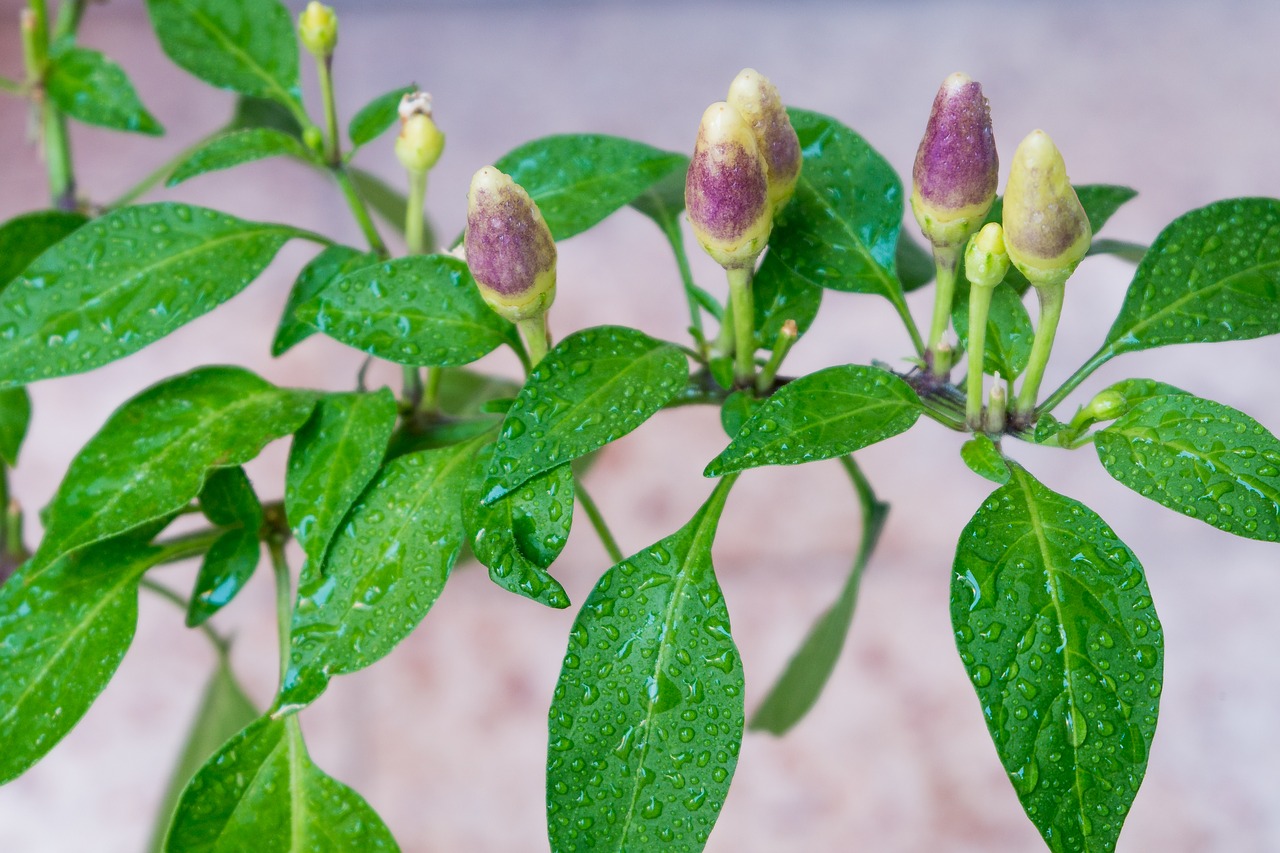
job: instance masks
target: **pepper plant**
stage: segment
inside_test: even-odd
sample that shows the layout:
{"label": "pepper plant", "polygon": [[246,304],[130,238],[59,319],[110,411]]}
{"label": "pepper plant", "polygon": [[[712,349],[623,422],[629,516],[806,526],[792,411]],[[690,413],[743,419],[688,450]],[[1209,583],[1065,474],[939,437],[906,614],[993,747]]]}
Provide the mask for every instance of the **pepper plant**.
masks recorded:
{"label": "pepper plant", "polygon": [[[869,143],[834,117],[786,107],[770,80],[747,68],[703,115],[690,156],[598,133],[537,138],[473,174],[464,235],[440,243],[422,214],[429,174],[445,144],[428,95],[409,85],[372,99],[341,128],[332,79],[339,30],[332,11],[313,1],[296,19],[276,0],[146,0],[158,42],[180,69],[240,97],[231,121],[116,202],[101,204],[76,193],[68,121],[151,135],[163,131],[115,62],[75,43],[84,2],[32,0],[21,15],[25,79],[0,81],[4,94],[28,99],[49,176],[49,205],[0,225],[0,569],[0,783],[18,777],[58,744],[109,681],[133,639],[140,589],[174,600],[218,648],[220,663],[152,846],[169,851],[393,850],[397,842],[365,800],[311,762],[298,719],[335,678],[375,664],[420,625],[464,551],[486,567],[496,587],[553,609],[573,606],[553,571],[578,503],[614,560],[577,610],[548,714],[546,806],[553,850],[702,850],[724,800],[746,728],[782,735],[816,702],[850,628],[857,587],[888,514],[854,455],[913,427],[966,433],[960,461],[995,487],[959,535],[950,584],[954,640],[997,754],[1028,816],[1052,851],[1111,851],[1143,777],[1156,730],[1164,654],[1161,628],[1141,562],[1095,512],[1045,486],[1017,460],[1022,443],[1090,453],[1122,486],[1237,536],[1272,541],[1280,534],[1280,441],[1250,416],[1151,377],[1115,382],[1073,413],[1061,404],[1107,360],[1151,347],[1256,338],[1280,332],[1280,200],[1227,199],[1178,217],[1148,246],[1093,237],[1135,192],[1119,185],[1073,184],[1050,136],[1034,130],[1017,146],[1003,199],[990,109],[979,84],[959,73],[944,80],[929,114],[907,197],[927,248],[903,231],[904,184]],[[317,332],[403,369],[402,388],[367,388],[362,373],[345,393],[278,387],[239,367],[208,366],[165,380],[124,402],[74,458],[29,551],[21,496],[7,493],[31,412],[25,385],[98,368],[146,347],[245,289],[290,240],[313,244],[269,348],[277,356]],[[750,718],[744,706],[744,670],[710,554],[719,519],[736,481],[763,466],[827,462],[842,465],[861,504],[862,539],[847,584]],[[592,455],[669,407],[718,407],[726,448],[706,464],[706,502],[680,530],[629,557],[620,551],[579,476]],[[669,240],[676,262],[668,297],[687,303],[689,340],[668,342],[620,325],[553,333],[557,245],[629,205],[648,216]],[[183,203],[138,203],[149,188],[271,157],[293,158],[331,176],[366,240],[354,247],[288,224],[256,222]],[[842,364],[790,377],[784,359],[818,314],[824,289],[880,296],[901,322],[910,348],[871,365]],[[1098,347],[1060,388],[1041,391],[1069,281],[1089,254],[1114,254],[1137,265],[1121,310]],[[232,675],[217,618],[257,570],[265,549],[276,582],[280,684],[270,708],[253,708]],[[359,149],[397,124],[403,196],[353,165]],[[252,483],[241,467],[276,439],[291,442],[284,483]],[[727,289],[695,284],[685,251],[685,220],[701,247],[726,271]],[[488,376],[467,366],[504,346],[525,365],[523,385]],[[299,41],[315,61],[322,103],[313,117],[300,96]],[[199,558],[195,587],[180,592],[152,577],[157,566]],[[935,282],[934,311],[922,335],[903,295]],[[409,252],[393,258],[379,232],[401,231]],[[195,532],[165,532],[187,514],[206,519]],[[306,560],[291,568],[284,547],[293,538]]]}

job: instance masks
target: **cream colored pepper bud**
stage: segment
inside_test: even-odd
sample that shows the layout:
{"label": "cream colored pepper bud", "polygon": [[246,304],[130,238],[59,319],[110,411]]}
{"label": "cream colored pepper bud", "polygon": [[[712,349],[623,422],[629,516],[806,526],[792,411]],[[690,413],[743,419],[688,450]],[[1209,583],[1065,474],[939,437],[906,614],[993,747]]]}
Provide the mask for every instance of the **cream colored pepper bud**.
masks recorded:
{"label": "cream colored pepper bud", "polygon": [[298,32],[300,40],[306,50],[318,58],[325,59],[333,55],[338,36],[338,24],[336,15],[333,9],[315,0],[311,0],[299,17],[298,22]]}
{"label": "cream colored pepper bud", "polygon": [[730,86],[727,103],[741,114],[752,130],[759,152],[765,163],[769,200],[775,217],[791,198],[799,178],[802,164],[802,156],[798,138],[777,89],[768,78],[751,68],[746,68],[739,73]]}
{"label": "cream colored pepper bud", "polygon": [[550,308],[555,296],[557,251],[549,229],[541,213],[526,191],[505,174],[490,165],[475,172],[470,185],[465,243],[467,263],[484,300],[496,313],[513,322],[519,322],[543,315]]}
{"label": "cream colored pepper bud", "polygon": [[1060,285],[1068,279],[1088,250],[1092,236],[1090,222],[1068,178],[1062,156],[1050,137],[1042,131],[1036,129],[1020,143],[1014,155],[1004,201],[1003,222],[1006,248],[1013,263],[1034,286]]}
{"label": "cream colored pepper bud", "polygon": [[420,90],[404,95],[399,106],[401,129],[395,148],[397,157],[406,170],[413,173],[425,173],[434,166],[442,154],[445,137],[433,121],[431,95]]}
{"label": "cream colored pepper bud", "polygon": [[1004,242],[1002,225],[992,222],[985,225],[977,234],[970,238],[965,255],[965,274],[971,284],[984,287],[994,287],[1004,279],[1010,266],[1010,261]]}
{"label": "cream colored pepper bud", "polygon": [[766,169],[750,126],[738,110],[722,101],[707,108],[703,115],[686,179],[685,199],[688,219],[700,244],[715,261],[727,269],[749,269],[766,245],[772,226],[772,210],[769,199]]}
{"label": "cream colored pepper bud", "polygon": [[960,246],[978,229],[989,211],[995,197],[998,177],[998,156],[993,135],[989,106],[980,85],[963,73],[954,73],[945,80],[936,95],[914,165],[911,207],[924,236],[935,246]]}

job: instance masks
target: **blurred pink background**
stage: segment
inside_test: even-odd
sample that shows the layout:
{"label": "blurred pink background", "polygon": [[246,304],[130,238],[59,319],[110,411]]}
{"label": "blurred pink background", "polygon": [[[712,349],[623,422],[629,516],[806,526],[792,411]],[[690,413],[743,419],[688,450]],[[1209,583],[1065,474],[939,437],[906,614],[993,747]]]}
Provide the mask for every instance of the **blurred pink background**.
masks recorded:
{"label": "blurred pink background", "polygon": [[[832,114],[860,132],[906,174],[938,83],[959,69],[985,84],[1004,161],[1024,134],[1040,126],[1059,143],[1074,181],[1130,184],[1141,192],[1102,234],[1148,243],[1174,216],[1222,197],[1280,194],[1275,34],[1280,33],[1280,3],[1028,2],[429,4],[336,1],[343,22],[335,73],[343,122],[371,97],[414,80],[431,92],[449,145],[432,178],[428,206],[442,236],[460,229],[469,174],[524,140],[554,132],[607,131],[683,152],[691,147],[700,114],[748,64],[771,76],[789,103]],[[787,738],[750,734],[709,851],[1025,851],[1043,848],[1004,776],[954,648],[946,603],[955,537],[990,488],[959,463],[960,436],[924,420],[906,435],[858,454],[880,495],[893,504],[886,534],[865,578],[851,637],[823,698]],[[316,763],[366,796],[407,851],[544,851],[543,776],[547,708],[574,610],[552,612],[497,590],[474,565],[460,568],[420,630],[377,667],[339,679],[302,719]],[[1151,763],[1117,850],[1272,852],[1280,848],[1279,620],[1280,551],[1174,515],[1113,483],[1085,448],[1074,455],[1012,443],[1011,452],[1049,485],[1094,507],[1143,560],[1166,633],[1165,692]],[[79,727],[34,770],[0,790],[0,849],[14,853],[138,852],[213,657],[172,606],[144,594],[137,638],[117,677]],[[856,505],[836,464],[751,471],[732,494],[715,551],[754,708],[814,618],[837,595],[857,541]],[[31,510],[48,502],[73,454],[120,402],[158,379],[209,361],[247,365],[278,384],[350,388],[362,357],[318,335],[274,362],[267,346],[294,275],[315,249],[292,243],[248,292],[148,350],[88,375],[40,383],[32,389],[37,412],[13,488]],[[77,127],[73,138],[83,194],[104,202],[225,119],[233,101],[170,65],[154,42],[141,0],[90,7],[81,39],[120,61],[169,135],[157,140]],[[687,319],[674,265],[656,228],[626,210],[562,246],[554,333],[618,322],[677,340]],[[666,412],[607,452],[587,480],[628,554],[676,530],[710,491],[699,471],[726,443],[713,410]],[[1280,429],[1275,340],[1155,350],[1112,361],[1071,399],[1077,403],[1124,375],[1159,378],[1236,407]],[[360,243],[337,190],[303,167],[274,160],[154,193],[265,220],[284,220]],[[883,300],[829,292],[821,319],[791,354],[786,372],[906,355],[910,345]],[[1095,257],[1074,278],[1046,387],[1054,387],[1096,348],[1121,301],[1132,267]],[[264,570],[218,623],[237,637],[235,664],[255,701],[269,702],[277,668],[270,578]],[[0,96],[0,220],[43,205],[45,176],[26,140],[24,105]],[[570,545],[554,570],[578,605],[609,562],[580,512]],[[0,0],[0,75],[21,76],[15,0]],[[279,497],[286,444],[275,444],[249,470],[265,499]],[[362,153],[359,163],[400,186],[389,135]],[[698,281],[722,293],[719,270],[696,257]],[[178,587],[191,582],[192,565],[156,573]],[[919,322],[926,322],[931,290],[909,299]],[[498,354],[484,365],[514,375],[514,359]],[[395,383],[396,371],[379,367],[374,380]]]}

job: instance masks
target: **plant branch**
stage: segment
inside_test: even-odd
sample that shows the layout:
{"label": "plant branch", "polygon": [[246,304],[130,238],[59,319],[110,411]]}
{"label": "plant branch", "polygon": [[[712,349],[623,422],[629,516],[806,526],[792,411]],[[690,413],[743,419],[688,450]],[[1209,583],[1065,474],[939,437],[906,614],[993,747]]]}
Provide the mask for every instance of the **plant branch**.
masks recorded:
{"label": "plant branch", "polygon": [[575,476],[576,497],[587,514],[590,521],[606,551],[615,564],[622,562],[625,558],[597,505],[587,491],[580,477]]}
{"label": "plant branch", "polygon": [[1035,410],[1040,413],[1050,412],[1066,398],[1069,394],[1102,365],[1115,355],[1109,345],[1104,345],[1091,357],[1057,389],[1044,400]]}
{"label": "plant branch", "polygon": [[268,538],[267,543],[275,578],[280,664],[280,682],[282,691],[288,668],[291,641],[292,595],[289,569],[284,551],[284,542],[281,537],[273,536]]}
{"label": "plant branch", "polygon": [[339,184],[348,205],[372,251],[385,257],[388,253],[387,248],[380,235],[365,203],[356,189],[345,167],[340,164],[332,166],[331,170]]}
{"label": "plant branch", "polygon": [[[140,587],[149,591],[161,598],[170,602],[183,611],[184,614],[188,612],[190,606],[189,601],[176,592],[164,585],[145,577],[140,580]],[[224,656],[228,653],[230,645],[230,639],[222,635],[206,622],[197,627],[208,638],[219,654]]]}

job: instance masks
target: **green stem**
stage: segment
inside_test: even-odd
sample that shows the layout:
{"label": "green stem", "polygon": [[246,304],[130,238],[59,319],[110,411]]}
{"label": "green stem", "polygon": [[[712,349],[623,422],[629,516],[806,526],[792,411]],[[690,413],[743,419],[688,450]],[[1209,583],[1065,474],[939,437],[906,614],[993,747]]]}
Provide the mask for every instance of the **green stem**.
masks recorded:
{"label": "green stem", "polygon": [[0,76],[0,91],[6,92],[20,96],[25,94],[25,87],[20,83]]}
{"label": "green stem", "polygon": [[129,205],[168,177],[176,168],[187,160],[191,155],[204,146],[212,139],[226,131],[220,130],[204,137],[192,145],[187,147],[148,174],[133,186],[107,205],[107,209],[113,209]]}
{"label": "green stem", "polygon": [[284,551],[284,542],[278,537],[271,537],[267,542],[275,578],[280,666],[280,681],[282,690],[288,669],[291,642],[292,596],[289,570]]}
{"label": "green stem", "polygon": [[427,171],[409,171],[409,187],[405,219],[405,236],[408,253],[412,255],[423,254],[426,250],[424,243],[424,207],[428,175]]}
{"label": "green stem", "polygon": [[426,381],[422,401],[419,408],[425,412],[434,414],[438,413],[441,382],[446,368],[442,367],[427,367],[426,372]]}
{"label": "green stem", "polygon": [[372,251],[384,256],[388,254],[386,246],[379,234],[365,203],[359,194],[344,167],[337,165],[332,170],[350,209],[361,229]]}
{"label": "green stem", "polygon": [[1052,347],[1061,313],[1065,288],[1064,284],[1038,286],[1037,291],[1040,307],[1040,321],[1036,329],[1028,364],[1014,408],[1015,415],[1023,416],[1035,410],[1039,389]]}
{"label": "green stem", "polygon": [[726,270],[730,291],[730,300],[733,306],[733,324],[735,340],[735,384],[741,387],[753,387],[755,379],[755,367],[754,310],[752,284],[752,267],[739,267]]}
{"label": "green stem", "polygon": [[30,11],[30,34],[32,42],[31,46],[30,59],[35,66],[40,76],[44,73],[49,43],[49,35],[47,5],[46,0],[29,0],[28,7]]}
{"label": "green stem", "polygon": [[937,283],[928,343],[931,371],[938,376],[945,375],[951,365],[943,365],[940,360],[942,340],[949,323],[954,300],[956,274],[959,257],[959,248],[951,246],[934,246],[933,254],[935,262]]}
{"label": "green stem", "polygon": [[994,288],[972,284],[969,291],[969,315],[968,360],[966,380],[966,419],[970,429],[977,431],[982,428],[982,401],[986,327]]}
{"label": "green stem", "polygon": [[54,30],[54,40],[74,35],[79,27],[81,19],[84,13],[86,4],[85,0],[64,0],[60,4]]}
{"label": "green stem", "polygon": [[1114,353],[1109,345],[1105,345],[1096,353],[1057,389],[1044,400],[1038,407],[1038,411],[1049,412],[1059,404],[1069,394],[1103,364],[1113,357]]}
{"label": "green stem", "polygon": [[403,397],[408,406],[410,412],[417,410],[423,398],[423,389],[421,372],[418,367],[405,365],[402,369],[403,375]]}
{"label": "green stem", "polygon": [[690,326],[693,330],[701,361],[705,363],[708,357],[708,351],[702,319],[702,310],[695,293],[696,288],[687,254],[684,248],[683,239],[678,220],[672,219],[669,226],[662,229],[673,251],[687,300],[690,317]]}
{"label": "green stem", "polygon": [[598,507],[587,491],[581,478],[575,476],[575,489],[577,500],[587,514],[590,521],[610,558],[615,564],[620,563],[624,560],[624,556],[600,511]]}
{"label": "green stem", "polygon": [[714,351],[721,356],[731,356],[734,352],[734,306],[731,298],[726,302],[724,312],[720,321],[720,327],[714,347]]}
{"label": "green stem", "polygon": [[[144,577],[140,581],[140,587],[175,605],[185,613],[189,611],[189,601],[163,584],[161,584]],[[199,627],[221,656],[227,654],[230,644],[230,640],[220,634],[208,623],[202,623]]]}
{"label": "green stem", "polygon": [[797,339],[796,324],[788,319],[784,324],[775,341],[770,357],[756,380],[756,391],[760,394],[765,394],[772,388],[778,372],[786,356]]}
{"label": "green stem", "polygon": [[341,165],[341,148],[334,91],[332,79],[332,56],[317,56],[316,61],[326,125],[325,142],[325,157],[330,166],[335,168]]}
{"label": "green stem", "polygon": [[545,314],[541,314],[534,317],[518,321],[517,326],[528,350],[531,369],[536,366],[545,356],[548,351],[548,334]]}
{"label": "green stem", "polygon": [[901,318],[910,337],[917,356],[923,358],[926,352],[925,343],[907,304],[900,290],[895,289],[888,292],[888,298]]}

